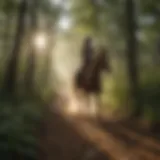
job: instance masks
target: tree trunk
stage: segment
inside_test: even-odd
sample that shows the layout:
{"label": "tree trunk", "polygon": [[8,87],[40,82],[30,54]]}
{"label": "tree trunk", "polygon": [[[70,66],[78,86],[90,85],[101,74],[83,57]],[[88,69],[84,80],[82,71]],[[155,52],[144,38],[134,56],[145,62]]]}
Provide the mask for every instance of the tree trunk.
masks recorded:
{"label": "tree trunk", "polygon": [[6,74],[4,78],[4,87],[5,91],[10,94],[14,94],[15,92],[16,81],[17,73],[18,60],[20,52],[21,45],[21,41],[23,37],[25,28],[25,20],[27,5],[27,0],[22,0],[20,4],[18,14],[17,27],[15,39],[15,42],[11,56],[11,58],[8,66],[6,72]]}
{"label": "tree trunk", "polygon": [[157,51],[155,55],[154,56],[154,61],[156,65],[156,66],[160,66],[160,35],[157,40]]}
{"label": "tree trunk", "polygon": [[28,64],[27,62],[28,66],[27,71],[25,76],[26,86],[27,91],[32,92],[34,92],[34,86],[35,70],[35,47],[33,43],[33,38],[37,29],[38,22],[37,21],[37,7],[38,1],[36,0],[32,0],[31,5],[30,3],[31,7],[30,7],[31,9],[29,14],[30,20],[30,31],[31,29],[30,35],[31,33],[29,40],[30,54],[29,52],[28,59]]}
{"label": "tree trunk", "polygon": [[135,107],[136,107],[134,112],[136,116],[139,116],[140,114],[140,107],[137,106],[138,92],[138,60],[137,43],[136,32],[137,26],[135,12],[135,5],[133,0],[126,0],[126,29],[127,33],[126,42],[127,54],[128,72],[129,84],[130,90],[130,94],[131,102],[134,108]]}
{"label": "tree trunk", "polygon": [[13,18],[12,14],[9,13],[7,14],[6,15],[5,29],[4,33],[5,31],[4,38],[4,50],[3,48],[4,54],[8,54],[10,52],[11,46],[11,42],[12,28],[13,20],[14,16]]}
{"label": "tree trunk", "polygon": [[46,54],[44,69],[44,76],[45,74],[43,82],[46,85],[44,86],[50,87],[50,82],[52,70],[52,66],[53,50],[55,46],[55,34],[56,34],[54,29],[52,28],[56,25],[52,22],[54,20],[49,19],[48,25],[47,28],[48,34],[47,39]]}
{"label": "tree trunk", "polygon": [[11,40],[13,40],[12,35],[12,30],[13,20],[14,16],[9,12],[10,13],[5,13],[6,15],[4,27],[4,31],[3,40],[4,38],[3,42],[4,40],[3,47],[3,55],[1,55],[1,57],[3,60],[4,61],[0,63],[2,64],[0,64],[3,69],[2,72],[2,76],[5,73],[8,60],[10,56],[10,52],[12,51],[11,45],[12,47]]}

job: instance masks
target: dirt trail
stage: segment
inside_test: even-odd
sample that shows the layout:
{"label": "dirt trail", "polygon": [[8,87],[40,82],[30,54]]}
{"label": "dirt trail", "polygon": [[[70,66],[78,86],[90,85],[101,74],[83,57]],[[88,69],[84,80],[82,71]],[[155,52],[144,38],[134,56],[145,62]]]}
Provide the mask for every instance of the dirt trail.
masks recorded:
{"label": "dirt trail", "polygon": [[62,115],[50,112],[47,116],[43,125],[43,128],[41,132],[40,143],[40,160],[108,160],[108,155],[97,149],[94,144],[93,144],[81,135],[78,131],[69,120],[62,116]]}
{"label": "dirt trail", "polygon": [[81,118],[81,119],[70,116],[67,116],[56,113],[50,111],[45,119],[41,133],[41,140],[40,144],[41,148],[40,159],[43,160],[160,160],[160,142],[156,139],[152,137],[144,135],[139,132],[137,132],[126,126],[120,123],[102,122],[101,123]]}

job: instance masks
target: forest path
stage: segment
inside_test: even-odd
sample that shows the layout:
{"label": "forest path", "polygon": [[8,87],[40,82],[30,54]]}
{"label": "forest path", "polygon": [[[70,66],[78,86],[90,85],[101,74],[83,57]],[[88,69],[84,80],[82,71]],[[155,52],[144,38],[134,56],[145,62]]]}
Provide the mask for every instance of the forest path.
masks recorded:
{"label": "forest path", "polygon": [[159,139],[153,136],[146,132],[144,133],[140,130],[134,128],[133,124],[118,122],[110,122],[102,120],[103,121],[96,121],[90,118],[81,117],[77,117],[69,115],[53,112],[53,109],[50,109],[45,119],[44,118],[43,129],[41,132],[41,140],[40,144],[41,148],[40,159],[43,160],[105,160],[160,160],[160,143]]}

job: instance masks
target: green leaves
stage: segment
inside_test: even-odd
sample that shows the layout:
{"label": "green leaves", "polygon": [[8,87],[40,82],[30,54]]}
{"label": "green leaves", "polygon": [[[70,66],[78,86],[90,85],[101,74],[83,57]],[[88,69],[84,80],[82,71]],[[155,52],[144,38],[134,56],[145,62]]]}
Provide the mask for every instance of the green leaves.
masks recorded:
{"label": "green leaves", "polygon": [[61,8],[57,6],[54,6],[52,1],[51,3],[51,0],[40,0],[39,2],[38,0],[39,9],[40,7],[40,12],[46,15],[53,16],[53,20],[56,16],[57,18],[60,13]]}
{"label": "green leaves", "polygon": [[1,5],[0,3],[1,8],[0,8],[3,12],[8,13],[10,13],[15,12],[19,3],[15,0],[8,0],[4,1],[4,0],[1,2],[0,1]]}
{"label": "green leaves", "polygon": [[[36,137],[33,134],[35,130],[38,127],[37,122],[39,122],[42,114],[41,109],[39,104],[33,101],[29,101],[25,100],[20,103],[16,106],[11,103],[13,102],[0,102],[1,108],[0,106],[0,154],[1,158],[3,156],[1,152],[8,152],[8,154],[12,151],[20,154],[25,157],[28,157],[34,159],[36,158],[37,149],[38,145]],[[6,159],[6,155],[4,155],[5,159]]]}
{"label": "green leaves", "polygon": [[99,13],[97,12],[98,6],[95,6],[95,4],[91,2],[93,1],[88,0],[76,1],[78,0],[74,1],[73,0],[72,8],[71,10],[74,21],[74,22],[77,26],[81,26],[82,28],[86,28],[86,30],[90,30],[92,33],[92,31],[95,32],[97,31],[99,24],[98,19],[98,15]]}

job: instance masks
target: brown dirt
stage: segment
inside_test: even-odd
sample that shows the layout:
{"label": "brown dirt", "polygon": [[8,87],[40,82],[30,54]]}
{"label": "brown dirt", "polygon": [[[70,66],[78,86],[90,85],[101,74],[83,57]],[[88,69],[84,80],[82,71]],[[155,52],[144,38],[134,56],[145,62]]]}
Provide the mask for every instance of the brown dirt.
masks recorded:
{"label": "brown dirt", "polygon": [[145,135],[142,131],[134,129],[133,125],[127,125],[123,123],[113,122],[97,122],[90,120],[82,118],[78,118],[70,116],[67,116],[49,111],[44,119],[41,130],[40,135],[40,160],[160,160],[160,141],[156,138],[146,133]]}

